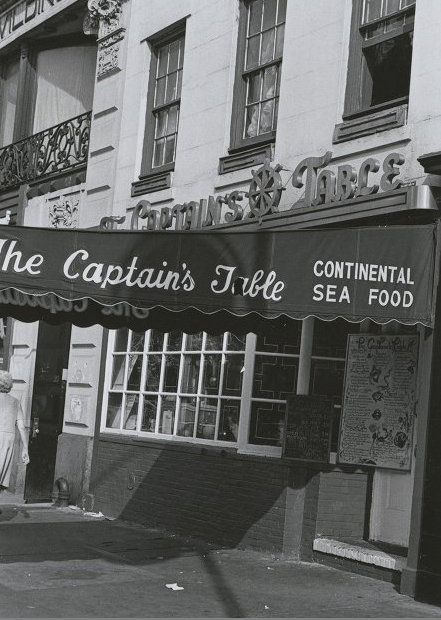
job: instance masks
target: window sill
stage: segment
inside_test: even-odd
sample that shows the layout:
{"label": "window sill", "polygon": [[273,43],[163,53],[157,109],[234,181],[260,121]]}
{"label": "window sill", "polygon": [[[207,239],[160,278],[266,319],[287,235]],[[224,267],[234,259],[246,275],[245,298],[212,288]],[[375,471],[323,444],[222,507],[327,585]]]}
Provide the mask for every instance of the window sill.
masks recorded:
{"label": "window sill", "polygon": [[267,158],[271,160],[273,157],[274,143],[273,139],[269,142],[264,142],[261,144],[254,144],[238,149],[232,149],[228,155],[220,158],[218,171],[220,175],[263,164]]}
{"label": "window sill", "polygon": [[131,196],[134,197],[167,189],[171,188],[171,176],[172,170],[165,170],[141,176],[139,180],[132,183]]}
{"label": "window sill", "polygon": [[404,104],[374,112],[367,112],[366,114],[349,119],[335,126],[333,138],[333,144],[344,142],[380,132],[400,127],[406,124],[407,116],[407,104]]}

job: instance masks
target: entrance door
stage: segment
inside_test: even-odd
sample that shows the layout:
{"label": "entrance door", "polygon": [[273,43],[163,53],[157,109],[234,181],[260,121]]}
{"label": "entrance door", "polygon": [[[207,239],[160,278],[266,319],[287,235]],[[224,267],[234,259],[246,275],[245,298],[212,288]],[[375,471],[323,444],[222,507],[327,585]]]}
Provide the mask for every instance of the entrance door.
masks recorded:
{"label": "entrance door", "polygon": [[29,449],[30,463],[27,468],[24,497],[27,502],[32,503],[51,501],[54,481],[54,476],[58,438],[62,431],[65,398],[66,380],[70,344],[71,324],[66,324],[55,327],[40,321],[38,335],[33,392],[31,412],[31,426],[29,440]]}

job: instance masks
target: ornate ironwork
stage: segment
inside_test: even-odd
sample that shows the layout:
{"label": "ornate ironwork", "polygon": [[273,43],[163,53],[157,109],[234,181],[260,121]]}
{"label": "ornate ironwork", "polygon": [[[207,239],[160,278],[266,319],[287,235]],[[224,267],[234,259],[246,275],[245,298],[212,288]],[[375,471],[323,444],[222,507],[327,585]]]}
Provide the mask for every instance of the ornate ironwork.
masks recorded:
{"label": "ornate ironwork", "polygon": [[0,191],[52,175],[69,171],[86,164],[88,155],[90,135],[91,111],[0,149]]}

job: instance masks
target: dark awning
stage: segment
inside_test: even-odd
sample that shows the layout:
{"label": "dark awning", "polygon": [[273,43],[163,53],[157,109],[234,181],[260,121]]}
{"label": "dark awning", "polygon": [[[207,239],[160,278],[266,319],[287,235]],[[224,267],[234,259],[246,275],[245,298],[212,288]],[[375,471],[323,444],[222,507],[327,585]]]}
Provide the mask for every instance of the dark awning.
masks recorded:
{"label": "dark awning", "polygon": [[158,327],[166,329],[221,331],[261,331],[271,326],[286,327],[291,320],[314,316],[327,320],[339,317],[356,322],[369,318],[379,323],[396,320],[404,324],[433,325],[436,236],[436,225],[265,232],[158,232],[58,230],[21,227],[3,227],[0,231],[0,314],[26,321],[42,319],[52,322],[68,321],[81,326],[99,323],[108,327],[127,325],[135,329]]}

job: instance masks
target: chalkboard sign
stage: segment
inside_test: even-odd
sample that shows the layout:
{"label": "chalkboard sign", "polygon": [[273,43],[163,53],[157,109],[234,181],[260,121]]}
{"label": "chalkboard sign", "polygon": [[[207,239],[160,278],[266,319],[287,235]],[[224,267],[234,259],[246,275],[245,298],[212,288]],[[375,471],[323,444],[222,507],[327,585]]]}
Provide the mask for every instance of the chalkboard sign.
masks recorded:
{"label": "chalkboard sign", "polygon": [[358,334],[348,336],[347,360],[338,455],[338,463],[361,464],[407,471],[411,468],[413,429],[415,416],[418,351],[418,334]]}
{"label": "chalkboard sign", "polygon": [[333,409],[331,400],[325,397],[297,395],[287,398],[284,439],[283,444],[283,457],[306,461],[329,462],[331,433],[330,433]]}

